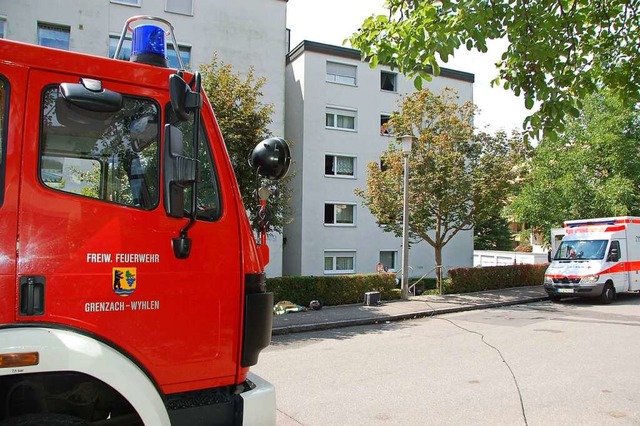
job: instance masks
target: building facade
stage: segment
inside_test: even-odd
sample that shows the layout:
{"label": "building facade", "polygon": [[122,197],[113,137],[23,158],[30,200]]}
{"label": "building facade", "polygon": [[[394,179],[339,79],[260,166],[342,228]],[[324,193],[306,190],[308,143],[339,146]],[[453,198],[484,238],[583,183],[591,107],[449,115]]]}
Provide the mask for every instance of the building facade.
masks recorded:
{"label": "building facade", "polygon": [[[271,261],[267,269],[268,276],[291,275],[312,275],[373,272],[380,261],[393,271],[400,268],[401,239],[381,231],[373,217],[354,194],[354,190],[366,186],[366,163],[379,161],[380,154],[395,137],[386,124],[400,96],[413,90],[412,82],[383,66],[373,69],[360,60],[360,53],[356,50],[305,41],[289,52],[286,24],[286,0],[244,0],[240,2],[217,0],[67,0],[62,4],[43,0],[0,1],[0,37],[103,56],[112,56],[126,20],[135,15],[162,17],[172,23],[183,60],[189,69],[196,70],[201,64],[208,63],[214,55],[242,73],[253,67],[257,76],[266,78],[262,100],[275,106],[270,129],[274,135],[285,135],[292,144],[296,176],[293,182],[293,222],[286,227],[283,238],[276,236],[270,237]],[[473,257],[472,232],[461,232],[444,249],[445,267],[471,266]],[[461,101],[472,100],[473,75],[444,69],[427,87],[436,92],[447,86],[457,88]],[[433,275],[433,251],[425,242],[410,248],[411,276]],[[176,67],[177,53],[169,46],[167,52],[170,65]],[[130,41],[126,41],[120,58],[126,58],[130,51]]]}
{"label": "building facade", "polygon": [[[253,66],[256,77],[266,77],[266,83],[263,89],[263,102],[273,104],[274,108],[270,130],[274,135],[284,135],[284,97],[285,59],[288,49],[288,36],[286,28],[286,0],[244,0],[237,2],[222,0],[66,0],[62,2],[54,2],[47,0],[0,0],[0,37],[30,43],[102,56],[112,56],[126,20],[133,16],[140,15],[161,17],[172,23],[183,61],[188,69],[197,70],[200,65],[211,61],[215,52],[220,60],[231,65],[236,72],[244,73]],[[271,261],[267,269],[268,276],[279,276],[282,272],[282,240],[278,235],[270,239]],[[177,67],[176,52],[168,45],[167,52],[170,66]],[[126,58],[130,51],[130,38],[123,47],[120,58]]]}
{"label": "building facade", "polygon": [[[369,162],[380,162],[380,155],[396,137],[387,123],[392,112],[397,109],[400,97],[415,90],[412,81],[385,66],[379,66],[374,69],[360,59],[360,51],[307,41],[303,41],[287,55],[286,88],[285,135],[292,144],[295,175],[293,186],[293,205],[294,219],[284,230],[284,275],[324,275],[350,273],[374,273],[379,261],[392,271],[398,271],[401,266],[402,240],[389,233],[382,232],[371,214],[354,192],[358,188],[366,188],[366,167]],[[473,232],[459,232],[443,249],[444,269],[473,266]],[[461,102],[473,99],[473,75],[443,68],[441,74],[426,85],[436,94],[446,87],[456,88]],[[435,276],[433,248],[422,242],[411,247],[409,254],[410,277]]]}

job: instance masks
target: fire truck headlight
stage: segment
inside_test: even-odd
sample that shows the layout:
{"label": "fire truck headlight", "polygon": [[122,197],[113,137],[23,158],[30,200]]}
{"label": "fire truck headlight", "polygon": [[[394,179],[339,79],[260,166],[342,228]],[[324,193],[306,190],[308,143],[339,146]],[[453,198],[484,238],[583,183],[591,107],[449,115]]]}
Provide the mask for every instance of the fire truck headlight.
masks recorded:
{"label": "fire truck headlight", "polygon": [[590,285],[598,283],[599,275],[589,275],[584,277],[583,277],[580,282],[580,284],[588,284]]}

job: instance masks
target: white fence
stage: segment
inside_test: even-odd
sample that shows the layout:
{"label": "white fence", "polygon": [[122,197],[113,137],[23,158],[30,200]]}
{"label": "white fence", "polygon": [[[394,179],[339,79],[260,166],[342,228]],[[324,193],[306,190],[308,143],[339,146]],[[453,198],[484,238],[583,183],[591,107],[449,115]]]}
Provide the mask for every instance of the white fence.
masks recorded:
{"label": "white fence", "polygon": [[532,253],[508,251],[486,250],[474,250],[474,259],[473,263],[474,267],[487,266],[495,266],[519,264],[543,264],[548,262],[547,253]]}

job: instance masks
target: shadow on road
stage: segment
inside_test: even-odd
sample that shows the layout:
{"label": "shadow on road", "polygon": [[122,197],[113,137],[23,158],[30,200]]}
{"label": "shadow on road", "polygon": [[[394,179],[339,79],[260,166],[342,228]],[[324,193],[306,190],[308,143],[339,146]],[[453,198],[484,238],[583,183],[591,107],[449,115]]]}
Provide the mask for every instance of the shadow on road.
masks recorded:
{"label": "shadow on road", "polygon": [[302,341],[312,342],[325,340],[327,339],[344,340],[365,334],[382,334],[393,331],[410,327],[413,325],[408,321],[398,321],[390,322],[386,321],[377,324],[346,327],[316,331],[286,334],[272,337],[271,347],[284,347],[290,344],[298,344]]}

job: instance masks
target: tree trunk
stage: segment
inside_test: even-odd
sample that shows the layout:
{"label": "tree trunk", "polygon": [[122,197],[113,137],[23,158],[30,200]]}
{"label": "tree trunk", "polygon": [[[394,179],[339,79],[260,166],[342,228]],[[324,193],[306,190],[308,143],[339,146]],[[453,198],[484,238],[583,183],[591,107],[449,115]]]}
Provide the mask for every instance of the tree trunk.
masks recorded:
{"label": "tree trunk", "polygon": [[441,272],[442,264],[442,246],[439,244],[434,246],[435,262],[436,286],[439,292],[439,294],[443,294],[442,287],[442,270]]}

